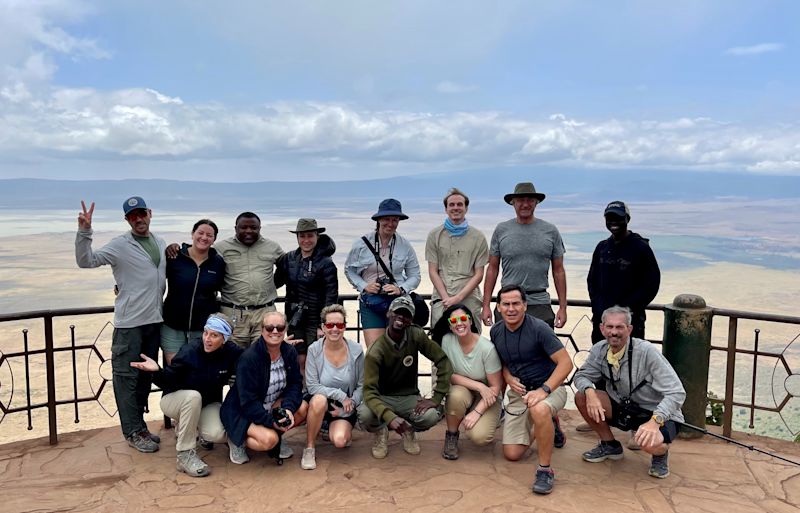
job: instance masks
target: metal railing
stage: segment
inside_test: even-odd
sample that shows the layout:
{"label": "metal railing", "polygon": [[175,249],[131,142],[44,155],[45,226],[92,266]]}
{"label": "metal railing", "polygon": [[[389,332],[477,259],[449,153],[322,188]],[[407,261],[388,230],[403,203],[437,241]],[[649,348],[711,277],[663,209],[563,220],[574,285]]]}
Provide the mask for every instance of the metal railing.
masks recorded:
{"label": "metal railing", "polygon": [[[42,320],[43,348],[30,349],[29,326],[22,329],[22,350],[6,352],[7,341],[0,341],[0,426],[6,415],[22,413],[27,414],[27,430],[33,430],[32,411],[43,409],[47,411],[49,440],[52,445],[58,442],[58,420],[57,411],[59,406],[72,405],[74,422],[80,423],[79,403],[98,401],[111,378],[100,376],[100,385],[92,388],[92,393],[80,395],[78,383],[78,354],[85,351],[96,357],[101,365],[111,359],[97,345],[97,340],[90,344],[76,344],[75,324],[69,324],[69,345],[55,346],[54,319],[113,313],[113,307],[97,307],[34,311],[0,315],[0,324],[30,320]],[[780,414],[795,394],[789,393],[773,405],[760,404],[757,399],[764,396],[756,393],[758,366],[766,359],[774,360],[776,366],[780,363],[789,376],[797,376],[786,357],[788,350],[799,335],[791,339],[782,352],[760,350],[757,329],[753,348],[738,347],[739,320],[745,320],[794,325],[800,325],[800,317],[795,317],[713,308],[713,316],[728,318],[727,346],[711,345],[712,353],[724,353],[726,371],[724,396],[710,401],[724,404],[723,433],[730,437],[733,421],[733,407],[750,408],[750,425],[753,426],[753,413],[758,410]],[[579,355],[586,352],[591,346],[585,321],[591,326],[590,316],[586,315],[576,316],[573,311],[569,317],[577,319],[568,330],[563,328],[556,331],[577,364]],[[749,401],[736,400],[735,381],[738,355],[753,357],[752,388]],[[60,354],[67,354],[71,362],[71,397],[57,398],[57,382],[56,359]],[[32,384],[30,357],[45,355],[44,385],[46,389],[46,401],[34,401],[31,394],[41,383]],[[15,386],[11,362],[22,360],[25,398],[22,405],[14,405]],[[570,308],[589,309],[590,303],[585,300],[568,300]],[[358,297],[353,294],[339,296],[342,304],[357,302]],[[358,321],[355,327],[348,326],[347,331],[355,332],[356,340],[361,341],[361,327]],[[648,307],[649,312],[662,312],[665,306],[655,304]],[[10,383],[2,378],[5,368],[11,376]],[[102,407],[110,417],[117,414]],[[430,295],[421,295],[429,301]],[[652,342],[661,343],[648,337]]]}

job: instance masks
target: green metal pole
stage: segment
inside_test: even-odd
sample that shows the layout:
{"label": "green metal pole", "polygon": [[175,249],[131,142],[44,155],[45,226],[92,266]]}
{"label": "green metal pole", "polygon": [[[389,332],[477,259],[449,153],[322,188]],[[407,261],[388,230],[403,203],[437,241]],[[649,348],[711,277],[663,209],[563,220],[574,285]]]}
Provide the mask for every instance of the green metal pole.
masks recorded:
{"label": "green metal pole", "polygon": [[[682,294],[675,297],[671,305],[665,305],[664,318],[663,353],[680,378],[686,391],[686,398],[682,410],[686,422],[698,426],[705,425],[712,323],[712,309],[708,307],[702,297],[690,294]],[[701,438],[702,433],[686,428],[681,428],[681,438]]]}

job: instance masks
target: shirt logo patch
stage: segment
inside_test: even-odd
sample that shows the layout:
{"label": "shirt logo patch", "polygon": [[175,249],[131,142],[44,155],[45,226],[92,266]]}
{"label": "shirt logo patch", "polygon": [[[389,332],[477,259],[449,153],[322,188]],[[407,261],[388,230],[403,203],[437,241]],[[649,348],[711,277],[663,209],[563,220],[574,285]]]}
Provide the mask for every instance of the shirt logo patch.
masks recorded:
{"label": "shirt logo patch", "polygon": [[411,367],[414,361],[414,360],[413,356],[409,355],[408,355],[403,358],[402,362],[405,367]]}

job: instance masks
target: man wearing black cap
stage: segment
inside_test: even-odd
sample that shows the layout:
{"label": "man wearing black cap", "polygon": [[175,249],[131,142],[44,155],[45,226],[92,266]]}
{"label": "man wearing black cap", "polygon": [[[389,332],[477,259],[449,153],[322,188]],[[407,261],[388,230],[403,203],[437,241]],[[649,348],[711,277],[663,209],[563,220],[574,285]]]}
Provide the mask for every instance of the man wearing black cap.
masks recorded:
{"label": "man wearing black cap", "polygon": [[142,452],[158,451],[160,439],[149,432],[143,417],[150,391],[151,375],[131,367],[130,363],[141,359],[142,353],[155,360],[158,354],[164,292],[166,287],[166,267],[163,255],[166,245],[164,240],[149,231],[152,212],[141,197],[132,197],[123,202],[123,212],[131,230],[113,239],[97,251],[92,251],[92,219],[94,203],[87,209],[84,201],[78,217],[79,226],[75,244],[76,261],[80,268],[91,268],[107,265],[111,266],[118,292],[115,301],[114,326],[112,341],[112,361],[113,387],[123,433],[129,445]]}
{"label": "man wearing black cap", "polygon": [[[567,319],[566,275],[563,264],[564,246],[560,233],[555,225],[534,216],[535,209],[545,198],[545,194],[537,192],[532,182],[517,183],[513,192],[504,196],[506,202],[514,207],[516,218],[498,224],[492,236],[483,294],[482,319],[487,326],[492,325],[492,313],[490,303],[500,269],[502,264],[502,277],[501,286],[520,285],[525,291],[527,298],[527,313],[546,322],[551,328],[564,326]],[[557,313],[553,313],[548,292],[548,273],[551,267],[559,305]]]}
{"label": "man wearing black cap", "polygon": [[628,307],[632,313],[632,337],[645,339],[645,307],[656,297],[660,284],[660,270],[648,240],[629,230],[630,212],[626,204],[621,201],[613,201],[607,205],[604,214],[606,226],[611,235],[608,239],[599,242],[594,251],[587,279],[588,290],[591,303],[593,318],[592,344],[605,339],[600,329],[602,312],[614,305]]}
{"label": "man wearing black cap", "polygon": [[[384,459],[388,452],[388,430],[391,429],[403,437],[403,449],[409,454],[415,455],[421,452],[414,432],[430,429],[442,418],[439,406],[449,390],[452,366],[443,350],[427,336],[422,328],[411,323],[416,309],[409,296],[399,296],[390,304],[387,316],[389,322],[384,334],[379,337],[367,352],[364,365],[363,401],[358,410],[359,421],[367,430],[377,435],[372,451],[373,458]],[[420,352],[437,367],[437,378],[431,399],[421,398],[417,383],[418,379],[418,361]]]}

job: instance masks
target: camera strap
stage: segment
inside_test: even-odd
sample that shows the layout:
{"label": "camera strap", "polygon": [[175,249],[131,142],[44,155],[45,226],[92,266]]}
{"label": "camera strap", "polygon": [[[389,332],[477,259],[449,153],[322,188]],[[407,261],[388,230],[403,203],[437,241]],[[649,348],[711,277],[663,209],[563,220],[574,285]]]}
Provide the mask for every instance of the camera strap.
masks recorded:
{"label": "camera strap", "polygon": [[[629,387],[633,387],[632,372],[633,351],[634,345],[632,336],[629,340],[628,355],[628,361]],[[616,386],[616,381],[614,378],[613,369],[611,364],[607,362],[611,384],[614,391],[619,395],[620,394]],[[630,399],[635,391],[636,391],[648,382],[644,380],[637,385],[629,390],[627,397]]]}
{"label": "camera strap", "polygon": [[[381,257],[379,251],[375,248],[379,245],[379,241],[377,231],[375,233],[375,245],[374,247],[365,236],[360,237],[374,256],[377,262],[382,269],[384,273],[392,283],[396,283],[396,281],[393,274]],[[391,265],[395,243],[395,236],[393,236],[389,246],[389,261]]]}

